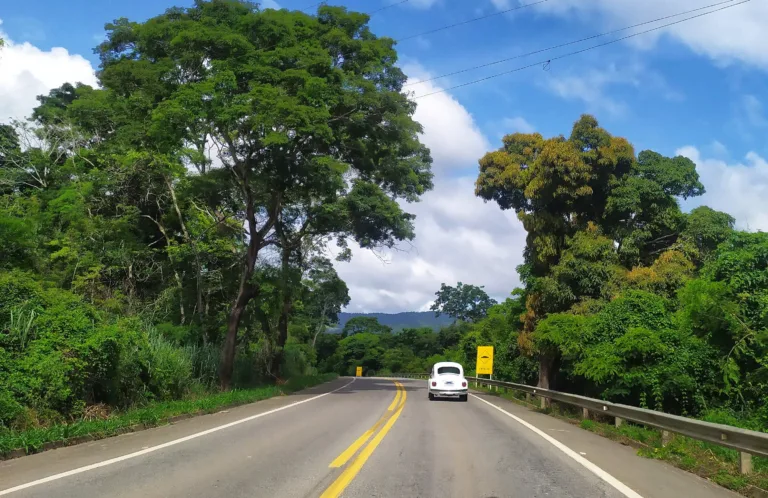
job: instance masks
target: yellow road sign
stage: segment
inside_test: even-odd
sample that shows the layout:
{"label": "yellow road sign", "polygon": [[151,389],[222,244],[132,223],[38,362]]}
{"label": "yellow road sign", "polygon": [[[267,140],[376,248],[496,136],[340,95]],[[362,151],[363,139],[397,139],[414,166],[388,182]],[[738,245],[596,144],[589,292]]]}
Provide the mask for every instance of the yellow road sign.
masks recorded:
{"label": "yellow road sign", "polygon": [[494,350],[493,346],[478,346],[477,351],[476,374],[481,375],[492,375],[493,371],[493,358]]}
{"label": "yellow road sign", "polygon": [[357,377],[361,377],[363,372],[363,368],[362,366],[358,366],[357,368],[356,366],[356,375]]}

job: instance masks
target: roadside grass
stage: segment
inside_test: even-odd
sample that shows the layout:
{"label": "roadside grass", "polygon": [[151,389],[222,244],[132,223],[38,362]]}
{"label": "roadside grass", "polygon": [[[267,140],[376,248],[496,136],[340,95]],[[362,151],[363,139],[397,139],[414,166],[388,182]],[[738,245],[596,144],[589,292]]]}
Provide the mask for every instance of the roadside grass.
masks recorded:
{"label": "roadside grass", "polygon": [[337,374],[322,374],[313,376],[300,376],[289,379],[285,384],[278,386],[272,385],[248,389],[241,389],[224,392],[194,394],[185,399],[173,401],[153,403],[121,412],[116,412],[103,419],[91,420],[81,420],[66,424],[59,424],[20,431],[6,430],[0,429],[0,459],[35,453],[45,450],[91,440],[100,439],[124,433],[167,424],[173,422],[174,417],[191,416],[212,413],[225,408],[233,407],[299,391],[337,378]]}
{"label": "roadside grass", "polygon": [[533,410],[559,418],[584,429],[620,443],[637,448],[637,453],[641,456],[665,461],[681,469],[695,474],[726,488],[748,496],[763,496],[754,493],[758,490],[768,490],[768,458],[752,456],[753,472],[748,475],[742,475],[739,470],[739,452],[731,449],[672,433],[667,444],[663,446],[661,431],[625,421],[618,429],[611,418],[599,416],[595,419],[581,419],[581,409],[553,402],[550,408],[542,410],[535,404],[538,400],[527,402],[524,393],[496,391],[483,387],[473,389],[510,400]]}

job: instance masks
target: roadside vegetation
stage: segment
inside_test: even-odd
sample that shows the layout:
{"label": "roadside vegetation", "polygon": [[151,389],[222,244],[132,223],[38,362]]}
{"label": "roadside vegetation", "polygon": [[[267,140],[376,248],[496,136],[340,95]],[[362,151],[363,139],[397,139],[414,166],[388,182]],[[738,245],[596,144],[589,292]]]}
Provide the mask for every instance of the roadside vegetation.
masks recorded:
{"label": "roadside vegetation", "polygon": [[98,89],[72,82],[43,95],[29,120],[0,124],[0,450],[35,449],[79,434],[108,434],[139,423],[159,423],[175,414],[204,412],[286,391],[284,380],[323,379],[320,374],[350,375],[360,365],[367,376],[426,371],[436,360],[460,361],[471,371],[478,344],[495,346],[494,377],[704,419],[720,418],[757,430],[768,430],[768,234],[738,230],[733,217],[704,206],[683,210],[680,204],[706,192],[692,160],[634,149],[629,139],[612,135],[591,116],[580,116],[563,136],[513,133],[480,159],[475,195],[517,215],[527,233],[526,247],[509,247],[510,254],[523,252],[525,262],[517,268],[522,285],[498,303],[479,285],[443,283],[431,309],[456,321],[440,329],[408,328],[395,332],[371,317],[351,318],[339,333],[327,333],[351,299],[329,256],[349,260],[353,244],[364,249],[389,248],[414,237],[413,217],[406,209],[432,187],[431,157],[420,136],[392,40],[372,34],[367,15],[322,5],[317,14],[259,9],[249,2],[198,0],[191,8],[174,8],[142,23],[121,19],[107,25],[106,40],[95,49],[101,60]]}
{"label": "roadside vegetation", "polygon": [[334,270],[330,254],[349,260],[351,243],[363,248],[385,247],[413,238],[413,217],[404,208],[431,187],[430,153],[419,141],[420,125],[411,118],[416,107],[401,90],[406,77],[398,67],[393,39],[378,38],[367,28],[368,16],[337,7],[322,6],[318,15],[262,9],[252,2],[201,0],[138,23],[123,18],[106,25],[105,41],[96,48],[100,63],[98,89],[72,81],[41,96],[30,118],[0,125],[0,449],[38,449],[41,444],[81,434],[107,434],[130,424],[160,421],[177,413],[206,411],[283,392],[303,379],[318,378],[317,338],[337,322],[337,315],[349,301],[347,287]]}
{"label": "roadside vegetation", "polygon": [[336,374],[323,374],[319,375],[294,377],[280,386],[273,385],[257,388],[231,390],[226,392],[193,394],[179,400],[151,403],[144,406],[123,411],[110,412],[110,407],[103,405],[96,405],[89,407],[88,412],[81,419],[68,423],[63,423],[18,430],[11,430],[0,432],[0,456],[17,456],[34,453],[45,449],[113,436],[132,431],[162,425],[173,422],[175,418],[213,413],[225,409],[299,391],[337,378]]}

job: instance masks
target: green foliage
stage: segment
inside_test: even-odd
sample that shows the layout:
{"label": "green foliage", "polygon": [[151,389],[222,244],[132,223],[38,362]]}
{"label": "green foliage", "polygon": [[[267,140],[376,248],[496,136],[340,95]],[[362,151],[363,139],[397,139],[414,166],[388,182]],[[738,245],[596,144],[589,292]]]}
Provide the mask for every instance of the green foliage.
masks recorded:
{"label": "green foliage", "polygon": [[472,322],[482,318],[490,307],[497,303],[495,300],[489,297],[482,287],[478,287],[473,285],[466,285],[459,281],[456,287],[448,286],[443,283],[439,291],[435,293],[436,299],[429,309],[436,312],[436,317],[443,313],[457,320]]}
{"label": "green foliage", "polygon": [[342,336],[345,337],[355,334],[365,332],[373,334],[382,334],[391,333],[391,328],[387,326],[380,324],[377,318],[365,316],[357,316],[359,317],[354,317],[347,321],[342,330]]}

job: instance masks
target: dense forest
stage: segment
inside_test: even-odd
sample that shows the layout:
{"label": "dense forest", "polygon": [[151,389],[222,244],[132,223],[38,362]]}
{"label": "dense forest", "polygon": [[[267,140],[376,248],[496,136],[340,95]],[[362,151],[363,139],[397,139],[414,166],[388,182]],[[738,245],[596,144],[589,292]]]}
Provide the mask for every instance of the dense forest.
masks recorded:
{"label": "dense forest", "polygon": [[432,187],[430,152],[419,141],[421,126],[412,119],[415,105],[401,89],[407,78],[399,68],[393,40],[371,34],[366,15],[324,5],[315,16],[299,12],[263,10],[251,2],[198,0],[189,8],[173,8],[143,23],[120,19],[106,25],[106,40],[97,47],[99,89],[72,82],[43,95],[29,119],[1,125],[0,134],[0,425],[20,428],[81,417],[88,406],[102,404],[119,408],[213,390],[277,381],[316,371],[316,341],[350,299],[329,258],[328,244],[336,244],[340,260],[350,258],[350,241],[364,248],[386,247],[413,237],[413,216],[402,208]]}
{"label": "dense forest", "polygon": [[581,116],[568,135],[546,139],[539,134],[512,134],[504,137],[502,147],[481,157],[475,194],[516,212],[526,230],[525,263],[517,268],[522,284],[503,303],[494,303],[479,286],[441,287],[433,308],[459,320],[434,334],[424,329],[394,334],[366,331],[365,337],[347,336],[338,343],[343,367],[362,360],[372,369],[422,371],[438,359],[457,360],[474,369],[476,345],[495,345],[494,377],[680,414],[695,416],[762,429],[768,427],[768,329],[768,233],[736,231],[733,217],[704,206],[682,213],[679,200],[705,193],[693,163],[685,157],[668,158],[650,150],[636,154],[628,140],[610,135],[592,116]]}
{"label": "dense forest", "polygon": [[416,106],[402,89],[407,78],[398,67],[394,41],[369,32],[366,15],[324,5],[312,16],[299,12],[264,10],[246,2],[197,0],[192,8],[176,8],[142,23],[121,19],[107,25],[107,40],[97,47],[99,89],[71,82],[42,96],[30,119],[0,125],[0,427],[17,429],[80,418],[91,405],[126,407],[319,372],[350,374],[361,364],[367,376],[425,371],[434,360],[453,359],[473,368],[477,345],[495,345],[495,377],[694,416],[737,416],[768,428],[766,329],[768,317],[768,234],[737,231],[732,216],[701,206],[685,214],[679,202],[705,192],[691,160],[635,150],[627,139],[610,135],[591,115],[578,118],[567,138],[515,133],[504,137],[503,146],[479,159],[476,196],[515,211],[527,233],[524,260],[518,271],[523,285],[498,304],[476,284],[441,285],[432,308],[446,326],[393,328],[372,316],[353,316],[330,334],[350,296],[327,254],[334,243],[341,260],[350,258],[349,241],[365,248],[388,247],[414,237],[413,216],[404,209],[432,187],[431,154],[419,141],[421,127],[412,118]]}

